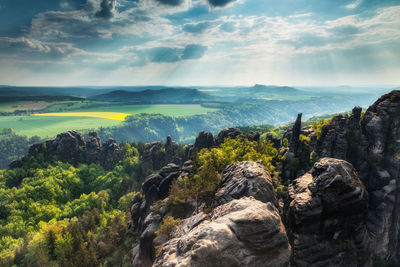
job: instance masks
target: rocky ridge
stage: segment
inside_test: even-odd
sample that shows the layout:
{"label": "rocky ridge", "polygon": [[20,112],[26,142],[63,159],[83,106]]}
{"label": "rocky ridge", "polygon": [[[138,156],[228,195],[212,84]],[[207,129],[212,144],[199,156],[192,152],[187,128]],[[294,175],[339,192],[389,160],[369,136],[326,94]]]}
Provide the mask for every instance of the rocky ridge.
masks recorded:
{"label": "rocky ridge", "polygon": [[[289,165],[282,164],[282,177],[290,185],[283,209],[278,205],[269,175],[260,164],[253,162],[244,162],[232,164],[225,169],[222,180],[216,191],[212,211],[208,214],[189,206],[171,240],[158,240],[154,234],[165,216],[174,214],[166,209],[153,215],[147,203],[169,198],[161,193],[156,177],[145,179],[143,196],[137,198],[132,208],[132,217],[141,241],[134,251],[133,266],[261,266],[267,263],[272,266],[373,266],[374,262],[382,260],[396,264],[400,262],[398,243],[400,239],[398,198],[399,194],[400,128],[400,91],[394,91],[378,99],[363,115],[361,108],[355,107],[350,116],[338,115],[322,128],[322,135],[318,139],[312,128],[301,127],[301,114],[297,119],[292,130],[285,137],[289,142],[288,148],[280,152],[287,156],[287,164],[293,159],[298,159],[297,168],[287,172]],[[235,130],[226,129],[214,139],[208,133],[202,132],[191,149],[195,151],[220,144],[223,138],[243,136]],[[314,165],[310,163],[310,153],[315,153],[320,159]],[[162,246],[160,254],[155,258],[154,245]],[[147,206],[147,211],[142,214],[139,209]],[[309,138],[305,143],[302,136]],[[158,195],[152,201],[152,195]]]}
{"label": "rocky ridge", "polygon": [[23,162],[27,161],[30,157],[34,157],[42,153],[46,157],[55,156],[57,160],[74,163],[84,161],[89,164],[94,163],[98,164],[104,167],[105,169],[110,170],[122,159],[122,152],[118,144],[112,139],[107,140],[104,144],[101,144],[100,136],[95,132],[90,132],[88,140],[86,142],[83,135],[75,131],[68,131],[57,135],[55,139],[48,140],[42,143],[32,145],[29,149],[28,155],[19,160],[12,162],[9,167],[11,169],[21,167]]}

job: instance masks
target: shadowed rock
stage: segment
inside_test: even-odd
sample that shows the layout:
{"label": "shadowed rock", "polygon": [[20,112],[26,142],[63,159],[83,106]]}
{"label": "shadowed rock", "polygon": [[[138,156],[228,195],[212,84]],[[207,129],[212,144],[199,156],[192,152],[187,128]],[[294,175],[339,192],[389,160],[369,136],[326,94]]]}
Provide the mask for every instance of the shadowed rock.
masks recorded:
{"label": "shadowed rock", "polygon": [[226,138],[236,139],[237,137],[242,136],[243,136],[243,133],[237,128],[227,128],[223,130],[222,130],[215,139],[215,144],[218,146],[222,144]]}
{"label": "shadowed rock", "polygon": [[330,158],[324,158],[315,163],[313,169],[308,173],[299,178],[295,179],[289,187],[288,199],[285,204],[285,223],[288,230],[288,234],[293,251],[293,262],[295,266],[368,266],[372,262],[368,250],[370,245],[366,226],[366,218],[368,210],[367,193],[352,165],[346,161]]}

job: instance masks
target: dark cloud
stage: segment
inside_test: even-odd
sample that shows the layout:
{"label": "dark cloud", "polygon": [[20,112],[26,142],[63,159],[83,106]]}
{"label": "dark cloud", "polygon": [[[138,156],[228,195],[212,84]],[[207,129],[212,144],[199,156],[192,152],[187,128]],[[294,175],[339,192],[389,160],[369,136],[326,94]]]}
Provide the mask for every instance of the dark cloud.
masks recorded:
{"label": "dark cloud", "polygon": [[219,7],[223,7],[237,0],[208,0],[208,1],[212,6]]}
{"label": "dark cloud", "polygon": [[202,57],[207,49],[207,47],[202,45],[196,44],[190,44],[183,47],[155,47],[150,49],[135,51],[137,58],[137,62],[134,64],[144,65],[148,62],[157,63],[169,63],[178,62],[184,60],[198,59]]}
{"label": "dark cloud", "polygon": [[198,59],[202,57],[207,49],[207,46],[205,46],[194,44],[190,44],[192,45],[187,45],[183,51],[183,54],[181,58],[184,60],[193,59]]}
{"label": "dark cloud", "polygon": [[183,0],[155,0],[158,2],[165,5],[173,6],[177,6],[183,3]]}
{"label": "dark cloud", "polygon": [[205,31],[213,26],[213,24],[209,22],[202,22],[198,23],[189,23],[182,26],[183,31],[191,33],[204,33]]}
{"label": "dark cloud", "polygon": [[96,11],[95,16],[96,18],[109,19],[113,16],[113,8],[114,10],[116,0],[102,0],[100,7],[101,8],[97,13]]}

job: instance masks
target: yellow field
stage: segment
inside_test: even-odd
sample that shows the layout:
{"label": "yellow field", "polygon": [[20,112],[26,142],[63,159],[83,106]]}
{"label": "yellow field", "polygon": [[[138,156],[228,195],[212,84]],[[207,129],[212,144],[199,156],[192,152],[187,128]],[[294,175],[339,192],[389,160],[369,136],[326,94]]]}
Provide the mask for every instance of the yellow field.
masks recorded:
{"label": "yellow field", "polygon": [[114,120],[120,121],[124,121],[127,116],[132,114],[113,112],[70,112],[66,113],[47,113],[33,114],[33,116],[41,116],[62,117],[87,117],[100,118]]}

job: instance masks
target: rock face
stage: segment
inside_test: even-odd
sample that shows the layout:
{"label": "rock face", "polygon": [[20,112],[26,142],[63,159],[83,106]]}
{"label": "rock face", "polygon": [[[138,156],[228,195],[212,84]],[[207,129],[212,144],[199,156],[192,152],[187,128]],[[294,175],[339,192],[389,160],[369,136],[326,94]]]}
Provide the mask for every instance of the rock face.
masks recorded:
{"label": "rock face", "polygon": [[192,217],[184,221],[180,227],[182,229],[175,238],[164,244],[160,255],[153,266],[191,266],[195,267],[222,266],[289,266],[290,256],[290,248],[284,227],[281,221],[278,211],[271,202],[264,203],[253,198],[244,197],[227,203],[216,208],[209,217],[203,214]]}
{"label": "rock face", "polygon": [[21,166],[22,162],[26,161],[29,157],[33,157],[43,153],[46,156],[54,156],[61,161],[74,163],[78,162],[95,163],[102,165],[105,169],[110,170],[122,159],[122,152],[119,147],[113,139],[110,139],[102,145],[98,134],[94,132],[89,133],[89,137],[86,142],[83,135],[75,131],[68,131],[58,135],[55,139],[48,140],[42,143],[32,145],[29,149],[28,155],[10,164],[11,169]]}
{"label": "rock face", "polygon": [[320,155],[344,159],[352,163],[357,170],[360,178],[369,193],[368,229],[373,239],[373,253],[376,258],[389,260],[400,264],[400,202],[399,198],[400,190],[400,91],[394,91],[381,97],[361,116],[361,108],[356,107],[349,118],[341,115],[334,117],[330,123],[323,127],[321,137],[318,141],[316,149]]}
{"label": "rock face", "polygon": [[239,199],[243,197],[247,197],[252,196],[256,199],[266,203],[267,202],[277,203],[274,193],[271,177],[265,170],[261,163],[246,161],[229,165],[224,171],[221,184],[219,186],[218,191],[215,196],[213,204],[214,207],[227,203],[234,199]]}
{"label": "rock face", "polygon": [[285,223],[288,230],[288,234],[293,251],[292,263],[296,266],[367,266],[371,264],[371,260],[368,250],[370,245],[366,226],[366,219],[368,210],[367,193],[361,182],[358,178],[355,170],[351,164],[345,161],[331,158],[324,158],[315,164],[310,172],[295,180],[289,187],[289,194],[285,206]]}
{"label": "rock face", "polygon": [[214,146],[215,145],[214,140],[212,133],[208,132],[201,131],[195,141],[194,145],[194,149],[198,151],[199,151],[204,148],[210,148]]}
{"label": "rock face", "polygon": [[301,128],[302,123],[301,121],[302,115],[300,112],[291,130],[285,133],[283,139],[287,139],[289,144],[287,148],[282,151],[282,155],[284,155],[287,161],[283,162],[281,167],[282,173],[282,180],[288,182],[304,174],[307,170],[311,168],[310,163],[310,155],[311,151],[309,146],[300,139],[300,135],[307,133]]}
{"label": "rock face", "polygon": [[160,170],[163,166],[167,164],[172,163],[179,165],[181,165],[183,160],[179,153],[179,145],[175,142],[173,142],[171,137],[168,135],[165,145],[161,142],[154,142],[146,145],[145,149],[142,156],[142,169],[143,173],[148,173],[149,171]]}
{"label": "rock face", "polygon": [[[162,221],[162,216],[159,214],[155,214],[151,213],[151,208],[157,201],[165,199],[168,195],[170,186],[175,179],[189,175],[192,169],[192,161],[186,161],[181,168],[172,162],[161,169],[158,174],[149,175],[145,180],[142,186],[143,194],[136,195],[131,208],[131,217],[133,224],[133,231],[135,231],[139,237],[140,242],[133,252],[133,266],[141,266],[139,267],[151,266],[155,257],[154,246],[153,242],[156,237],[154,233],[158,229],[160,224]],[[166,216],[169,214],[162,214]]]}
{"label": "rock face", "polygon": [[[164,244],[161,254],[153,265],[158,266],[237,266],[241,265],[250,266],[259,266],[266,262],[270,263],[270,266],[289,266],[290,248],[284,227],[276,206],[277,202],[270,177],[261,164],[254,162],[242,162],[228,166],[223,173],[223,178],[215,197],[213,212],[209,216],[203,213],[193,214],[187,214],[176,238]],[[140,244],[133,250],[133,266],[150,266],[155,259],[154,245],[156,241],[154,233],[158,228],[164,216],[169,216],[168,210],[155,214],[151,213],[150,208],[155,202],[166,197],[165,190],[176,177],[189,175],[191,170],[191,162],[189,161],[181,168],[172,164],[167,165],[157,174],[148,176],[142,186],[143,195],[135,198],[131,211],[134,229],[140,237]],[[167,183],[164,189],[163,182]],[[191,212],[195,211],[194,207]]]}
{"label": "rock face", "polygon": [[234,139],[238,137],[243,135],[243,133],[237,128],[227,128],[223,130],[222,130],[215,139],[215,144],[218,146],[224,142],[225,138],[229,138]]}

